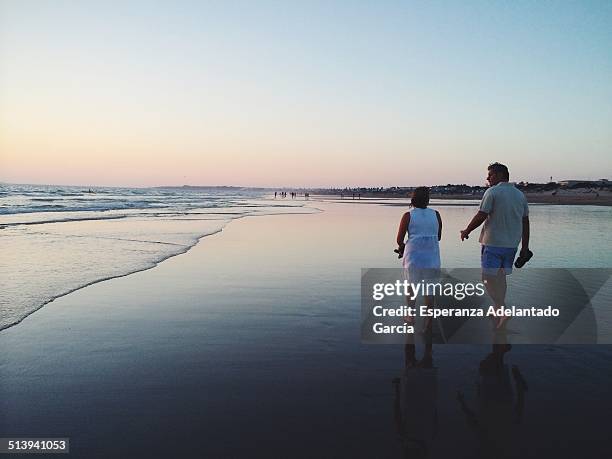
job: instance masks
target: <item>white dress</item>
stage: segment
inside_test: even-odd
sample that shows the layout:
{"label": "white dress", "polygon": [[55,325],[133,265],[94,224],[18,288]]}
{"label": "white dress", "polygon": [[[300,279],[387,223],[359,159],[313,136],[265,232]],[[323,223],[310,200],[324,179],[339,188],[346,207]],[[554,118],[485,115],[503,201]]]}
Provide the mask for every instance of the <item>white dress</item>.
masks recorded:
{"label": "white dress", "polygon": [[410,220],[408,228],[408,239],[405,246],[403,257],[403,267],[405,268],[408,279],[412,282],[417,282],[421,280],[438,278],[441,265],[438,236],[439,224],[436,213],[433,209],[425,208],[426,209],[414,208],[410,211]]}

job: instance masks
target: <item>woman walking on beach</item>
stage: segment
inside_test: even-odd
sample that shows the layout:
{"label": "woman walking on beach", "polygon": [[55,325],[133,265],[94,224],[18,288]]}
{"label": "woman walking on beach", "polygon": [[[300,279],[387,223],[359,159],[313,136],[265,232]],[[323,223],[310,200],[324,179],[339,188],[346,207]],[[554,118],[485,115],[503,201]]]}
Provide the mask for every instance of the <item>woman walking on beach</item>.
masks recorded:
{"label": "woman walking on beach", "polygon": [[[423,280],[438,280],[441,263],[440,258],[439,243],[442,233],[442,221],[438,211],[428,208],[430,192],[428,187],[417,187],[412,194],[410,206],[411,210],[403,215],[401,219],[397,236],[398,252],[403,255],[403,265],[406,277],[411,283],[417,283]],[[424,295],[424,304],[429,307],[433,306],[433,295]],[[409,306],[414,306],[415,300],[414,295],[407,298]],[[427,320],[425,329],[431,327],[431,321]],[[405,242],[405,235],[409,236]]]}

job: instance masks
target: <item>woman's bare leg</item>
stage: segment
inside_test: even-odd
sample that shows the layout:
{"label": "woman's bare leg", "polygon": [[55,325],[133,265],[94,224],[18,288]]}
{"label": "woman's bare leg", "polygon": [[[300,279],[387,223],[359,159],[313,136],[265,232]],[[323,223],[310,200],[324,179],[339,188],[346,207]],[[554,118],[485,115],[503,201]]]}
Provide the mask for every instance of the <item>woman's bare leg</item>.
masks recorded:
{"label": "woman's bare leg", "polygon": [[[433,295],[423,296],[423,301],[428,310],[432,308],[435,304],[435,300]],[[423,333],[431,332],[432,328],[432,318],[427,316],[424,320]]]}
{"label": "woman's bare leg", "polygon": [[[412,287],[409,287],[409,294],[406,298],[406,305],[411,308],[415,308],[414,307],[416,303],[416,299],[413,299],[413,292]],[[413,325],[415,322],[415,316],[406,316],[405,315],[404,320],[407,324]]]}

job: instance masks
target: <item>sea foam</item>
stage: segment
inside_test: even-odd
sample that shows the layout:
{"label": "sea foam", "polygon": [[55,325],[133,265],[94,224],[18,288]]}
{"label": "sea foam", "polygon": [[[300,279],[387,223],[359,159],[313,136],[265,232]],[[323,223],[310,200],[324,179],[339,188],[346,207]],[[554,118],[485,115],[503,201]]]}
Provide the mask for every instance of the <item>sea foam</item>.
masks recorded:
{"label": "sea foam", "polygon": [[[66,188],[9,186],[3,185],[0,199],[0,330],[16,324],[41,307],[59,297],[91,284],[151,268],[170,257],[185,253],[203,237],[217,233],[234,219],[248,216],[287,213],[310,213],[317,210],[303,206],[305,202],[265,199],[262,192],[227,190],[218,190],[100,189],[94,194]],[[57,199],[65,209],[61,212],[49,212],[47,208],[35,205],[48,199]],[[79,196],[79,204],[71,203],[75,196]]]}

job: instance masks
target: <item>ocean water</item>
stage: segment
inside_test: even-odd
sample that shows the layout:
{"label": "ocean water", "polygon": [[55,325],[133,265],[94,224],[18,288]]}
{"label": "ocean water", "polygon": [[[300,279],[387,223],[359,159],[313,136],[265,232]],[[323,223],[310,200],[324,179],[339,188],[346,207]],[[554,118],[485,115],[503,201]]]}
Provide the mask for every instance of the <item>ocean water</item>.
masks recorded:
{"label": "ocean water", "polygon": [[150,268],[170,257],[186,252],[201,238],[221,231],[231,220],[248,216],[312,212],[317,210],[304,206],[305,200],[267,199],[263,191],[227,187],[209,188],[89,188],[68,186],[0,185],[0,330],[15,324],[48,302],[86,285]]}

